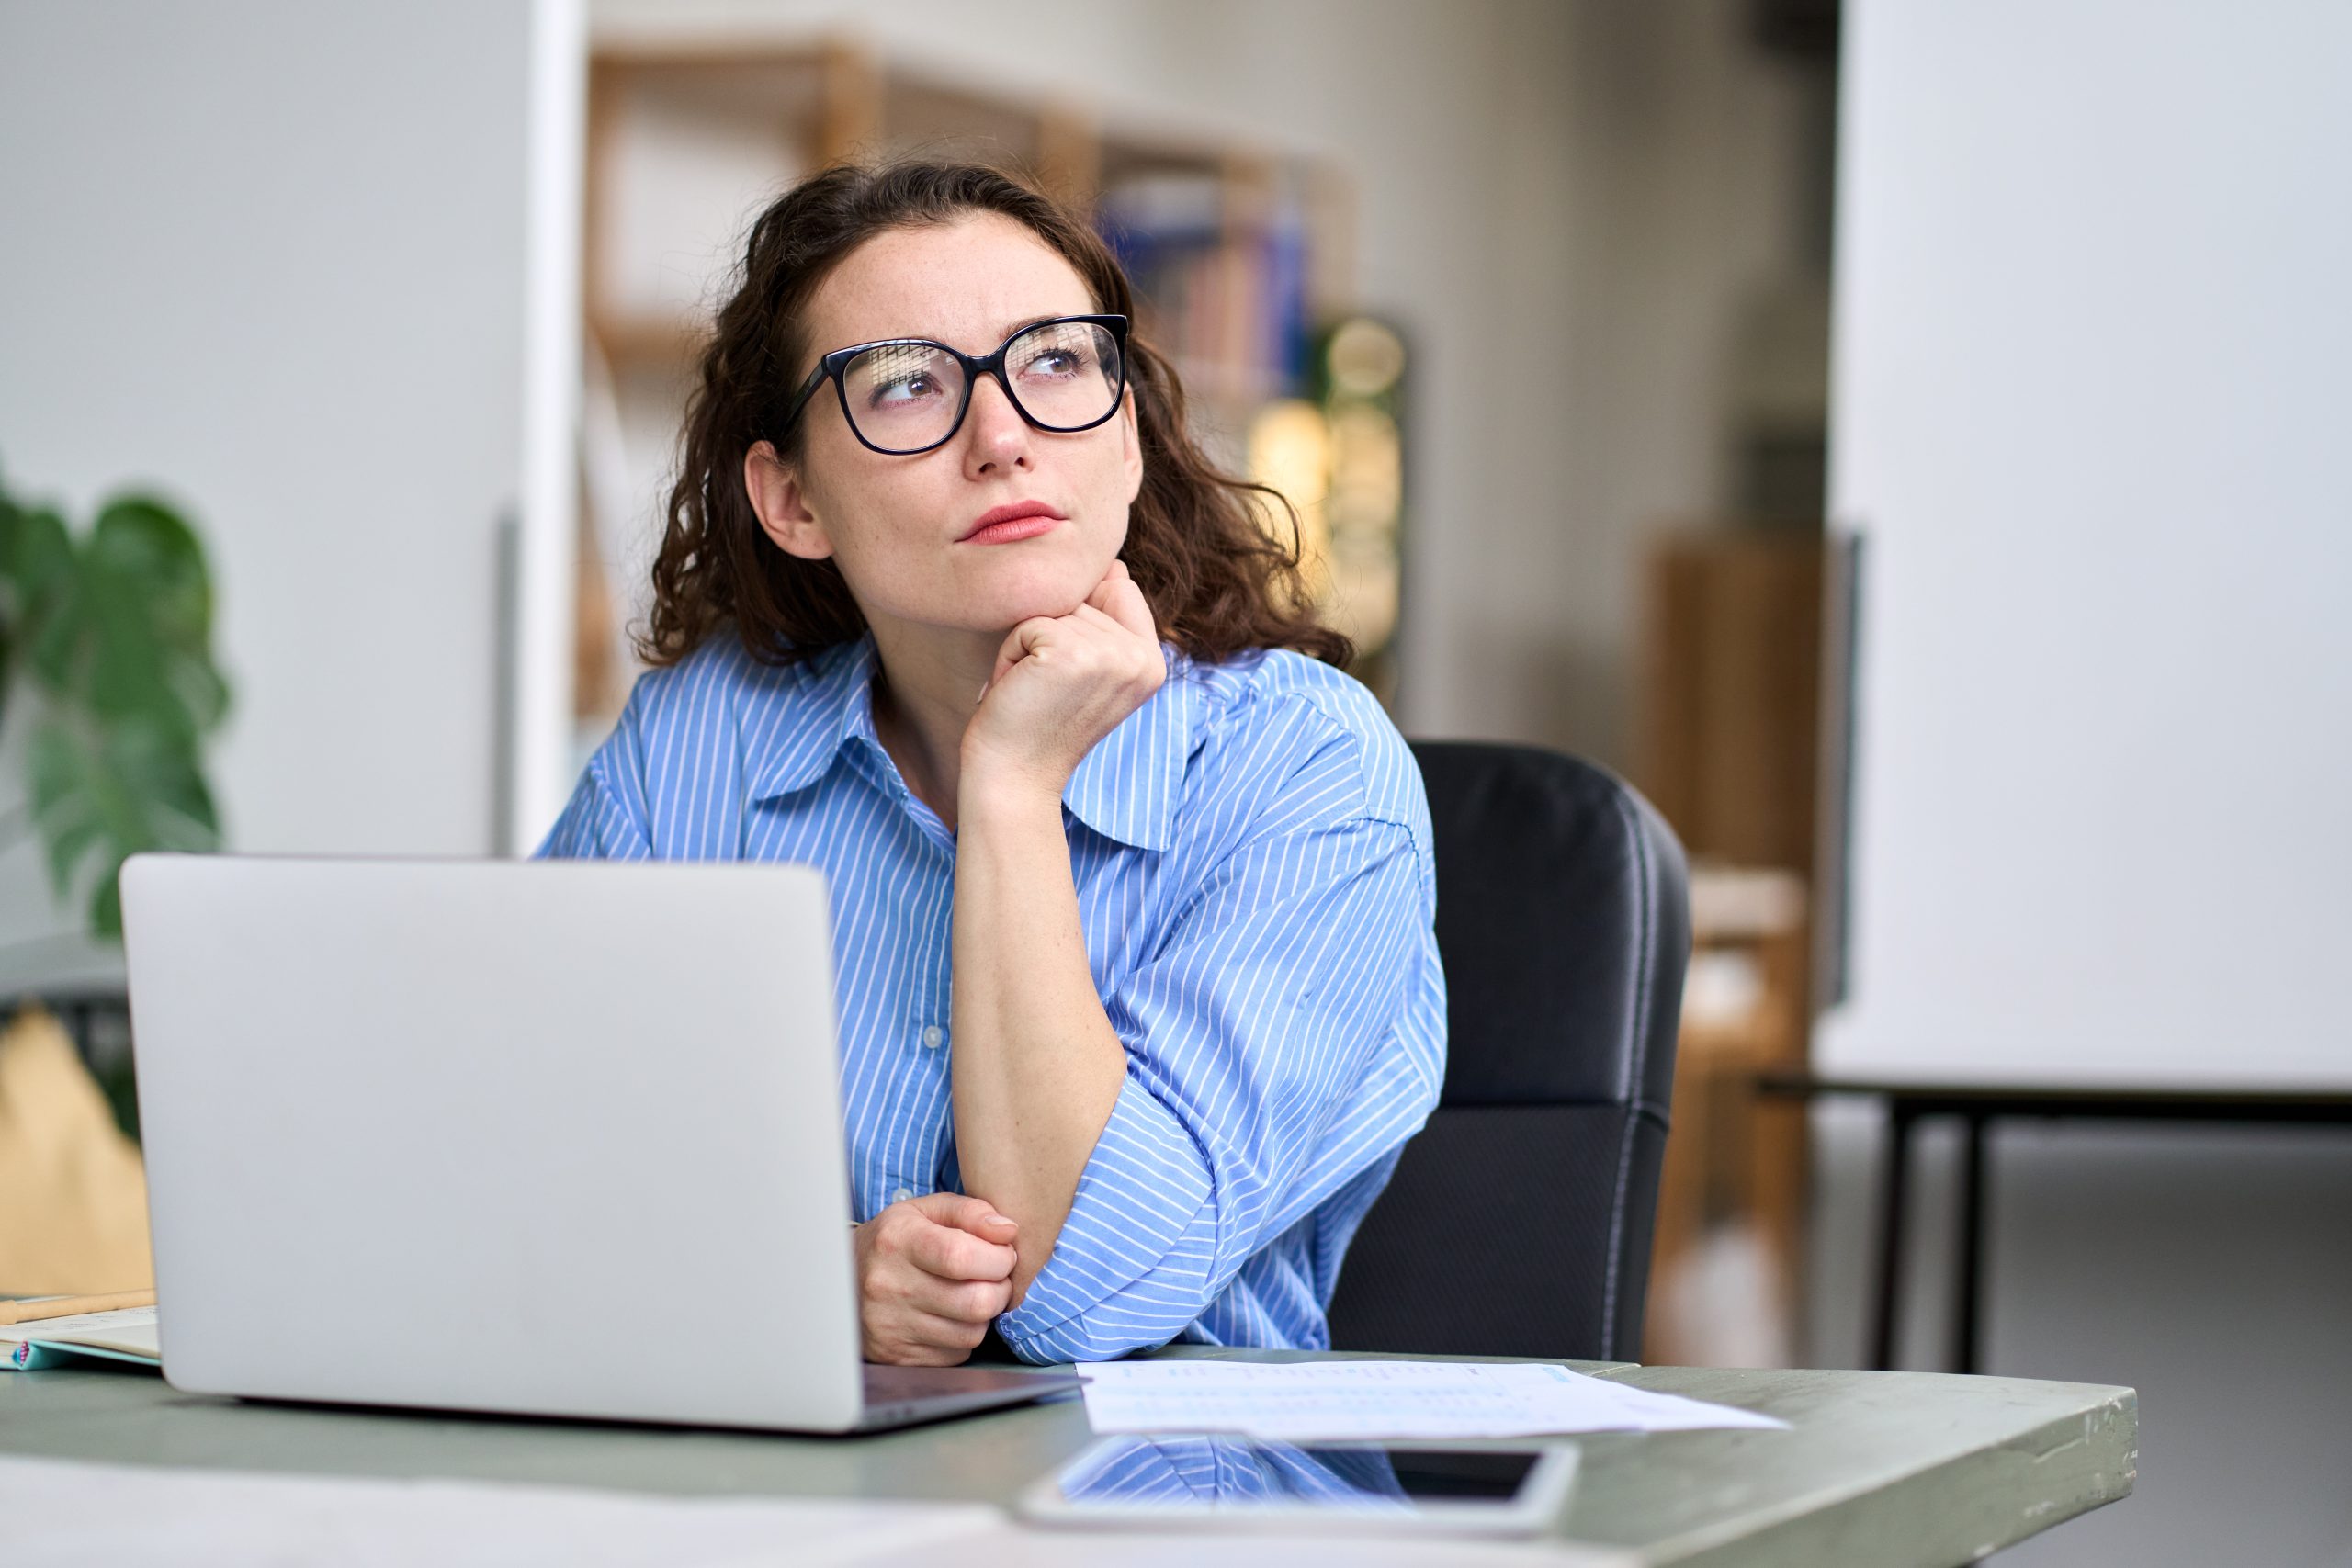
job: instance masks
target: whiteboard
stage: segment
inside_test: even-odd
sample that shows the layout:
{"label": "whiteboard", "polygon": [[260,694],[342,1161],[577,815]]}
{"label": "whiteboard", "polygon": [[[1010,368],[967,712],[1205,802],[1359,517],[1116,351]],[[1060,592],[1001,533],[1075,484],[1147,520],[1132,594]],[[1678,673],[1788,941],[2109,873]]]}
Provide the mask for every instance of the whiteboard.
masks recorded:
{"label": "whiteboard", "polygon": [[1834,339],[1832,515],[1866,537],[1855,698],[1848,1003],[1824,1021],[1815,1062],[1827,1071],[2111,1083],[2352,1084],[2352,8],[2332,0],[2247,4],[1849,0],[1846,15]]}

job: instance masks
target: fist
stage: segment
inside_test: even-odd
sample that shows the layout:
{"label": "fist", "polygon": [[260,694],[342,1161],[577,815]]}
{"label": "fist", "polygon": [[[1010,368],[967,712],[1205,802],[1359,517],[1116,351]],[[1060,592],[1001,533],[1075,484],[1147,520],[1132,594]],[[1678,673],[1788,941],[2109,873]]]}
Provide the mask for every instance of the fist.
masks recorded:
{"label": "fist", "polygon": [[1151,611],[1123,561],[1115,559],[1084,601],[1067,615],[1034,617],[1016,626],[1005,639],[964,737],[961,763],[966,777],[989,789],[1003,784],[1058,796],[1078,764],[1093,746],[1151,696],[1166,680],[1166,661]]}
{"label": "fist", "polygon": [[982,1341],[993,1318],[1018,1303],[1012,1292],[1018,1226],[981,1199],[941,1191],[892,1204],[854,1231],[864,1359],[871,1362],[941,1366],[962,1364]]}

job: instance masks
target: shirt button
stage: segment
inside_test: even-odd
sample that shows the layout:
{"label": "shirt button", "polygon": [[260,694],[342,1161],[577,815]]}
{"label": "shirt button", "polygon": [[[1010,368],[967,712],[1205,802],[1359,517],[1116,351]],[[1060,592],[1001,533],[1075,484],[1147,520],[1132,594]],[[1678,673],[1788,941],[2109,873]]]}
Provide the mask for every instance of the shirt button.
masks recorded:
{"label": "shirt button", "polygon": [[922,1045],[927,1048],[938,1048],[944,1040],[944,1032],[937,1026],[925,1026],[922,1032],[921,1037]]}
{"label": "shirt button", "polygon": [[892,1202],[903,1202],[910,1200],[913,1195],[910,1190],[905,1187],[899,1187],[892,1195]]}

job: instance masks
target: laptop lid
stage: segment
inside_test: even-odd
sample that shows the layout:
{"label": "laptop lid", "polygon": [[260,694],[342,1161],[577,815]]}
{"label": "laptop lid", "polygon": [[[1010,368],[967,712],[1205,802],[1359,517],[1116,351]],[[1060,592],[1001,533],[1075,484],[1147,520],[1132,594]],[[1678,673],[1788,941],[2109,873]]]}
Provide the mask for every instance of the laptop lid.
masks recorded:
{"label": "laptop lid", "polygon": [[191,1393],[839,1431],[857,1422],[861,1383],[825,880],[802,865],[397,860],[141,854],[121,872],[130,1001],[167,1379]]}

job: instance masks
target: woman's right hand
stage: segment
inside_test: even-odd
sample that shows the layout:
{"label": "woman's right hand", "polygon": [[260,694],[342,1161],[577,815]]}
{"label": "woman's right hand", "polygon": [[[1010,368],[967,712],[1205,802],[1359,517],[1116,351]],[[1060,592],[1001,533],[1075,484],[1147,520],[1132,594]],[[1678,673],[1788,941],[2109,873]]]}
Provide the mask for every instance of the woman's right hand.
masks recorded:
{"label": "woman's right hand", "polygon": [[944,1190],[893,1203],[854,1230],[864,1358],[872,1362],[909,1365],[958,1366],[981,1343],[993,1319],[1012,1305],[1011,1280],[1016,1261],[1016,1224],[981,1199]]}

